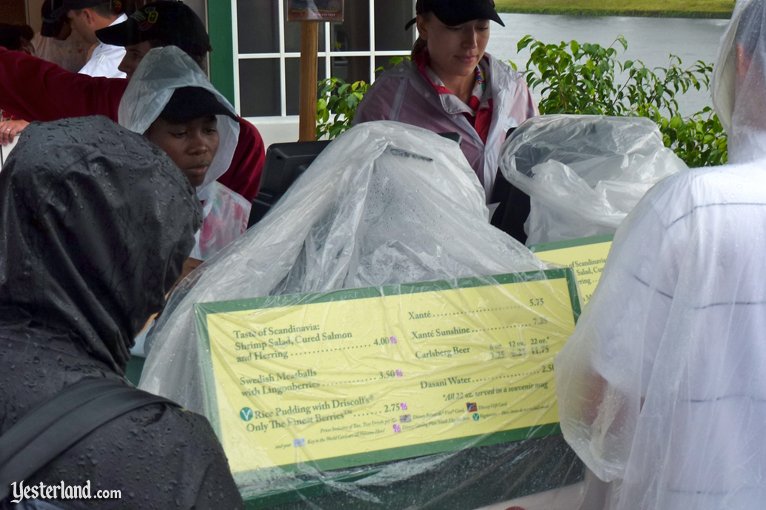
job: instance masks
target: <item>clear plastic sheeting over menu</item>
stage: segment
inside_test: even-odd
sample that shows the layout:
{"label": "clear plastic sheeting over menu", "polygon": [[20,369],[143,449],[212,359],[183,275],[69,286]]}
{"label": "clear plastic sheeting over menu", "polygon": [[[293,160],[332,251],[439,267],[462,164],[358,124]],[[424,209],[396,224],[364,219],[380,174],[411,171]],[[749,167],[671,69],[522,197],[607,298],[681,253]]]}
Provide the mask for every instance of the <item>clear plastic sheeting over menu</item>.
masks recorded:
{"label": "clear plastic sheeting over menu", "polygon": [[385,120],[357,125],[330,144],[259,224],[197,270],[175,291],[149,339],[150,349],[139,387],[164,395],[209,418],[220,436],[242,494],[258,508],[476,508],[524,496],[555,493],[564,486],[578,494],[583,468],[558,432],[552,359],[572,331],[578,307],[571,270],[546,268],[528,249],[488,223],[483,190],[456,143],[426,130]]}
{"label": "clear plastic sheeting over menu", "polygon": [[650,187],[663,178],[687,168],[684,162],[663,145],[661,134],[655,123],[645,118],[572,115],[547,115],[529,119],[516,129],[504,144],[499,167],[507,180],[530,196],[531,211],[525,225],[528,245],[600,235],[613,234],[623,219]]}

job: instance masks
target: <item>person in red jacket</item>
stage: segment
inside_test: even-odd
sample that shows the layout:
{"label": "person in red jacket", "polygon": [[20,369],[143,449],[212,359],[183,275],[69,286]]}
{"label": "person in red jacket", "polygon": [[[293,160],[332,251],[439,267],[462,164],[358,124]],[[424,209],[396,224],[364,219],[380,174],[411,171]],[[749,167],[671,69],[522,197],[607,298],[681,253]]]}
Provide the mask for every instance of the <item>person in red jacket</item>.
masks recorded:
{"label": "person in red jacket", "polygon": [[[6,115],[30,121],[49,121],[62,118],[101,114],[117,122],[118,105],[128,84],[128,79],[91,77],[70,72],[56,65],[21,52],[7,50],[0,47],[0,108]],[[157,0],[137,10],[123,23],[97,31],[98,38],[107,43],[124,45],[127,51],[125,59],[120,65],[129,75],[146,52],[153,47],[173,45],[178,46],[204,67],[204,60],[211,49],[208,35],[201,20],[190,8],[181,2],[172,0]],[[230,167],[217,181],[251,201],[258,191],[265,155],[263,140],[254,125],[239,117],[240,132],[236,149]],[[0,122],[0,144],[7,143],[18,134],[19,128]]]}

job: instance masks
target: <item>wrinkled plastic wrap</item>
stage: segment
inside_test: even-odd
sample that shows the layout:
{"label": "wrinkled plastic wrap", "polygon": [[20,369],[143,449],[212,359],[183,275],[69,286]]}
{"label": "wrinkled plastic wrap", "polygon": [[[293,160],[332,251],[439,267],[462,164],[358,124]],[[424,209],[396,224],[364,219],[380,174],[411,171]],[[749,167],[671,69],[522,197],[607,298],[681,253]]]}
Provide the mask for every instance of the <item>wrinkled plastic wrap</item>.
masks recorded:
{"label": "wrinkled plastic wrap", "polygon": [[763,36],[763,32],[766,27],[766,7],[762,2],[755,0],[737,2],[729,24],[721,39],[718,56],[714,67],[711,85],[712,100],[716,113],[728,135],[728,161],[732,163],[746,162],[763,157],[766,140],[766,128],[763,123],[764,105],[763,91],[766,87],[766,40]]}
{"label": "wrinkled plastic wrap", "polygon": [[[176,289],[149,340],[150,350],[139,387],[173,399],[215,421],[209,377],[201,359],[210,357],[210,350],[195,327],[195,304],[273,295],[275,301],[294,294],[297,305],[307,293],[331,293],[339,289],[380,288],[413,282],[446,281],[456,285],[457,278],[478,277],[489,284],[496,283],[489,275],[523,272],[531,279],[546,267],[525,247],[488,223],[483,190],[457,144],[426,130],[394,122],[381,121],[359,124],[331,143],[263,219],[240,238],[204,264]],[[557,433],[551,432],[533,438],[327,472],[316,468],[312,462],[298,463],[291,471],[272,470],[265,474],[234,475],[246,499],[267,494],[285,495],[281,508],[471,508],[568,485],[582,479],[582,467]],[[344,357],[337,365],[352,370],[357,361]],[[569,300],[567,293],[555,297]],[[272,500],[268,508],[279,506]],[[525,307],[528,303],[509,303]]]}
{"label": "wrinkled plastic wrap", "polygon": [[766,160],[747,165],[694,170],[669,178],[650,190],[617,231],[599,286],[580,319],[575,332],[556,359],[557,384],[561,422],[567,440],[596,475],[617,485],[609,508],[629,510],[672,509],[760,509],[766,500],[766,446],[762,430],[766,419],[766,381],[763,368],[766,360],[763,337],[766,326],[766,291],[763,258],[766,211]]}
{"label": "wrinkled plastic wrap", "polygon": [[512,133],[503,146],[500,163],[501,170],[507,180],[530,196],[530,213],[525,224],[528,245],[600,235],[613,234],[620,223],[650,187],[663,178],[688,168],[671,150],[664,147],[659,129],[647,118],[570,115],[545,115],[527,120]]}
{"label": "wrinkled plastic wrap", "polygon": [[190,257],[200,260],[206,260],[243,234],[247,227],[251,205],[245,198],[216,181],[214,181],[197,190],[197,194],[203,206],[203,216],[205,220],[201,228],[195,236],[196,243]]}
{"label": "wrinkled plastic wrap", "polygon": [[561,427],[567,440],[596,475],[611,483],[605,508],[612,510],[677,510],[762,509],[766,500],[766,444],[763,435],[766,418],[766,345],[764,341],[766,310],[765,266],[763,260],[766,218],[766,150],[763,140],[766,106],[764,98],[766,5],[761,1],[738,1],[722,41],[714,73],[713,97],[716,110],[729,135],[729,159],[747,163],[695,169],[666,179],[648,192],[617,230],[600,283],[577,325],[576,330],[556,360]]}

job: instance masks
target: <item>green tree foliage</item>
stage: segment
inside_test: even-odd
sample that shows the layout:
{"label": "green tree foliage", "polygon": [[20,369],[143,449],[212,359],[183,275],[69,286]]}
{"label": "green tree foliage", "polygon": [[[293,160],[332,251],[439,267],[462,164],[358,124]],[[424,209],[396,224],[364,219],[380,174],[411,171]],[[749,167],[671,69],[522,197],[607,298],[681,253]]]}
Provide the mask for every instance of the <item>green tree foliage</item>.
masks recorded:
{"label": "green tree foliage", "polygon": [[526,35],[518,43],[518,50],[529,49],[530,55],[524,74],[528,84],[540,99],[539,108],[542,115],[555,113],[647,117],[658,124],[665,144],[691,167],[721,164],[726,160],[727,140],[719,120],[709,106],[685,118],[679,111],[678,97],[692,88],[699,90],[709,88],[712,66],[699,60],[689,67],[682,67],[682,61],[676,56],[670,54],[668,67],[647,68],[641,61],[619,60],[615,45],[619,44],[624,51],[629,46],[622,35],[608,48],[595,44],[581,44],[576,41],[546,44]]}
{"label": "green tree foliage", "polygon": [[325,137],[331,140],[351,127],[351,122],[358,106],[370,85],[364,81],[359,81],[348,83],[338,77],[332,77],[319,82],[319,95],[317,101],[317,118],[316,135],[318,139]]}
{"label": "green tree foliage", "polygon": [[[670,54],[668,67],[647,68],[641,61],[619,60],[616,45],[621,46],[624,52],[628,46],[627,41],[620,35],[610,47],[574,41],[555,44],[546,44],[526,35],[518,42],[518,51],[529,49],[530,57],[523,72],[528,84],[539,98],[539,109],[542,114],[557,113],[647,117],[658,124],[665,144],[691,167],[715,165],[726,161],[727,140],[719,120],[709,106],[685,118],[680,112],[677,98],[691,89],[708,90],[712,71],[712,65],[697,60],[691,67],[682,67],[682,61],[676,56]],[[348,83],[339,78],[333,77],[320,82],[317,109],[317,137],[334,138],[348,129],[358,106],[370,85],[364,81]],[[395,57],[388,65],[396,65],[403,57]]]}
{"label": "green tree foliage", "polygon": [[[356,110],[364,95],[371,85],[362,80],[349,83],[340,78],[331,77],[318,82],[317,118],[316,135],[318,139],[324,138],[333,139],[343,132],[350,128]],[[405,57],[398,56],[390,58],[385,68],[381,66],[375,69],[376,76],[385,70],[384,69],[392,67],[403,61]]]}

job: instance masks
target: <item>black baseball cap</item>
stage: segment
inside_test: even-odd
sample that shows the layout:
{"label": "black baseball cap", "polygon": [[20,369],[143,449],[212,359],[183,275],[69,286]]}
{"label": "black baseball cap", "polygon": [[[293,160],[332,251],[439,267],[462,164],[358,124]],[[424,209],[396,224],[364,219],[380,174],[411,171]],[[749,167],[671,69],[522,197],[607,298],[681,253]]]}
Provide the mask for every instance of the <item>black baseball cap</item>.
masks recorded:
{"label": "black baseball cap", "polygon": [[[417,0],[416,5],[416,14],[420,15],[431,12],[444,24],[450,26],[459,25],[468,21],[480,19],[486,19],[494,21],[503,26],[505,26],[495,9],[495,5],[493,0]],[[405,25],[405,30],[409,28],[417,22],[415,17]]]}
{"label": "black baseball cap", "polygon": [[194,119],[211,115],[225,115],[237,121],[236,114],[225,105],[210,91],[200,87],[194,87],[188,86],[177,88],[174,92],[167,104],[160,114],[159,117],[169,122],[174,122],[178,123],[190,121]]}
{"label": "black baseball cap", "polygon": [[[60,33],[65,21],[58,13],[63,4],[63,0],[45,0],[41,7],[41,16],[42,20],[40,32],[42,36],[49,37],[56,37]],[[57,16],[53,16],[55,12]]]}
{"label": "black baseball cap", "polygon": [[148,4],[137,10],[126,21],[96,31],[96,35],[102,43],[118,46],[125,46],[137,44],[146,41],[157,41],[164,45],[172,45],[178,47],[188,54],[194,56],[203,56],[212,49],[209,37],[202,21],[193,10],[181,1],[169,0],[159,0]]}

